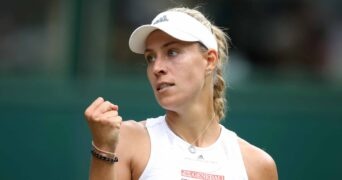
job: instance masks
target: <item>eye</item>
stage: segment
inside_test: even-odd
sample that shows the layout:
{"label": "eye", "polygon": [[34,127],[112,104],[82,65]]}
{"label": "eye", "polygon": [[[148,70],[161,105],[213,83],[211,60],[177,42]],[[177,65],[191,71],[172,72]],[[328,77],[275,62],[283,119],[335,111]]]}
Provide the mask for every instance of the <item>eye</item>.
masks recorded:
{"label": "eye", "polygon": [[179,53],[176,49],[170,49],[167,51],[167,55],[171,57],[177,56]]}
{"label": "eye", "polygon": [[149,64],[155,61],[156,57],[154,55],[150,54],[145,54],[145,59],[147,63],[148,64]]}

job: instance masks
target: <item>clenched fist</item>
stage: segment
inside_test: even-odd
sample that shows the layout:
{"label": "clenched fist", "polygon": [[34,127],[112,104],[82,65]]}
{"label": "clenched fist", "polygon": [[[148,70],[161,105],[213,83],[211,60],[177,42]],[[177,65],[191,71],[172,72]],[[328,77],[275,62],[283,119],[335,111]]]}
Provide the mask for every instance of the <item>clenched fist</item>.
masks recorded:
{"label": "clenched fist", "polygon": [[115,152],[116,147],[118,142],[119,133],[122,120],[118,113],[118,106],[113,104],[109,101],[105,101],[102,97],[98,97],[85,111],[85,117],[88,123],[92,136],[94,143],[96,146],[103,150],[111,152]]}

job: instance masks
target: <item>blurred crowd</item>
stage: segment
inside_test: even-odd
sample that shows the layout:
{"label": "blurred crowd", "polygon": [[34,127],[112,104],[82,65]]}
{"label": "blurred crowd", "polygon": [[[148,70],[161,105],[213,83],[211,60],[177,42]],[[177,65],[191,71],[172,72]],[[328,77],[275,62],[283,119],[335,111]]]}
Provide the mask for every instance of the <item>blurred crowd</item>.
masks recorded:
{"label": "blurred crowd", "polygon": [[138,25],[148,23],[156,13],[169,7],[180,6],[188,6],[193,7],[197,5],[218,25],[225,28],[232,40],[231,45],[231,66],[235,66],[240,71],[260,70],[288,73],[301,72],[309,74],[316,78],[336,82],[342,82],[342,11],[342,1],[334,0],[319,1],[307,0],[219,0],[205,1],[193,0],[180,3],[176,1],[143,0],[137,1],[133,0],[117,1],[104,0],[100,2],[92,0],[75,0],[71,1],[61,0],[46,1],[42,0],[14,0],[1,3],[0,12],[0,74],[26,73],[37,73],[53,72],[57,74],[72,71],[83,73],[91,72],[91,68],[97,67],[101,70],[109,70],[122,65],[135,65],[137,58],[142,58],[130,53],[127,44],[130,32]]}

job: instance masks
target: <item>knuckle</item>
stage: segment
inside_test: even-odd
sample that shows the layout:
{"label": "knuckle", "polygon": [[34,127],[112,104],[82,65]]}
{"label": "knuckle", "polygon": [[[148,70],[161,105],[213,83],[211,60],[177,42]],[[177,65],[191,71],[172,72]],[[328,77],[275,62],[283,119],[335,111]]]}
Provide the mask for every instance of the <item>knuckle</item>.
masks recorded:
{"label": "knuckle", "polygon": [[117,121],[121,123],[122,121],[122,117],[121,116],[117,116]]}
{"label": "knuckle", "polygon": [[101,122],[103,118],[99,115],[92,113],[93,114],[89,114],[89,116],[87,116],[88,121],[91,122]]}
{"label": "knuckle", "polygon": [[99,122],[103,121],[101,117],[97,116],[93,116],[91,119],[95,122]]}
{"label": "knuckle", "polygon": [[118,112],[117,111],[113,111],[112,110],[113,116],[118,116]]}
{"label": "knuckle", "polygon": [[88,107],[84,112],[85,117],[89,117],[91,114],[90,110],[89,109]]}

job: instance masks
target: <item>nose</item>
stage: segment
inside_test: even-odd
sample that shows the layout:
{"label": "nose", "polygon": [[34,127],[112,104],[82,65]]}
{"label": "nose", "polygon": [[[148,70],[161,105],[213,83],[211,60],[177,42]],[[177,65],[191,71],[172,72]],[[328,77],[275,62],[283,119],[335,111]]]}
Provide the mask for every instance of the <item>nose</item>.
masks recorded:
{"label": "nose", "polygon": [[158,77],[158,76],[166,74],[167,72],[166,64],[165,59],[159,57],[159,58],[156,59],[152,66],[152,68],[154,75]]}

